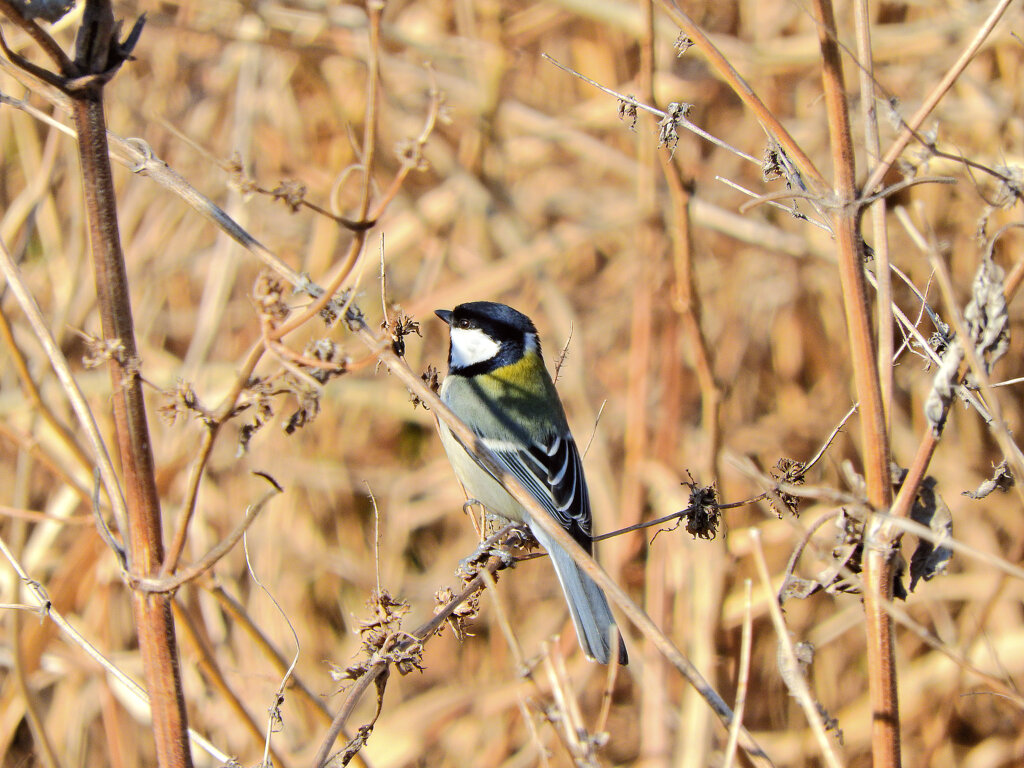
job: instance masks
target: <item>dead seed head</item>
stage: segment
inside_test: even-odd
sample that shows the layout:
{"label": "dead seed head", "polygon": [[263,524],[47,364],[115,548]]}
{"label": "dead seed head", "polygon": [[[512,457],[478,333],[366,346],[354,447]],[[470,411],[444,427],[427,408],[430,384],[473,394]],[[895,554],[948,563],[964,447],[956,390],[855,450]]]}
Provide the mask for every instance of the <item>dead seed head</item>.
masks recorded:
{"label": "dead seed head", "polygon": [[[483,588],[481,587],[458,605],[447,617],[446,623],[451,629],[456,638],[461,641],[472,634],[467,631],[467,623],[473,620],[479,615],[480,598]],[[435,592],[435,600],[434,615],[438,614],[445,610],[457,597],[451,588],[445,587]],[[444,624],[436,630],[439,635],[443,629]]]}
{"label": "dead seed head", "polygon": [[762,175],[765,182],[776,180],[785,176],[785,173],[781,151],[777,144],[773,142],[766,147],[764,154],[764,160],[762,166]]}
{"label": "dead seed head", "polygon": [[423,645],[418,638],[401,630],[402,617],[409,612],[408,602],[393,598],[385,588],[372,594],[366,604],[374,612],[372,617],[359,623],[364,659],[345,668],[333,667],[331,674],[334,680],[353,680],[358,678],[379,662],[384,661],[394,664],[401,674],[407,674],[414,669],[422,670]]}
{"label": "dead seed head", "polygon": [[625,99],[618,100],[618,116],[620,120],[628,121],[630,130],[635,132],[638,112],[636,104]]}
{"label": "dead seed head", "polygon": [[[428,365],[427,369],[421,374],[421,378],[428,387],[436,394],[438,393],[440,384],[439,373],[438,369],[432,365]],[[411,400],[413,407],[422,406],[424,409],[429,410],[424,402],[414,393],[411,393]]]}
{"label": "dead seed head", "polygon": [[1002,166],[996,166],[995,170],[1002,177],[997,190],[994,205],[1000,208],[1007,209],[1012,207],[1024,195],[1024,169],[1016,165]]}
{"label": "dead seed head", "polygon": [[683,56],[694,44],[693,42],[684,32],[680,31],[673,45],[673,49],[677,51],[677,58]]}
{"label": "dead seed head", "polygon": [[279,200],[285,203],[290,209],[294,213],[298,212],[304,203],[307,190],[305,184],[296,180],[282,180],[275,189],[271,190],[270,194],[274,200]]}
{"label": "dead seed head", "polygon": [[[770,476],[778,482],[793,485],[803,485],[805,481],[804,474],[806,463],[783,457],[778,460],[774,469],[770,470]],[[795,516],[799,516],[799,498],[791,494],[776,488],[774,493],[768,496],[768,502],[770,507],[781,520],[784,510]]]}
{"label": "dead seed head", "polygon": [[252,420],[240,428],[236,455],[241,457],[247,450],[252,438],[274,414],[272,397],[275,393],[269,383],[263,379],[254,379],[249,382],[240,394],[238,404],[231,416],[252,409]]}
{"label": "dead seed head", "polygon": [[422,142],[414,139],[406,139],[396,143],[395,150],[396,154],[403,166],[405,166],[415,171],[424,172],[430,170],[430,163],[425,157],[423,151],[424,147]]}
{"label": "dead seed head", "polygon": [[329,339],[323,338],[309,341],[304,349],[302,356],[308,360],[319,361],[325,365],[303,365],[302,370],[321,384],[325,384],[333,378],[341,376],[348,372],[349,359],[337,345]]}
{"label": "dead seed head", "polygon": [[174,425],[180,417],[190,414],[204,421],[207,426],[211,425],[213,421],[211,415],[200,403],[191,383],[179,378],[175,390],[163,393],[168,402],[158,408],[161,416],[168,425]]}
{"label": "dead seed head", "polygon": [[682,483],[690,488],[689,509],[683,517],[686,521],[686,531],[695,538],[709,540],[715,538],[721,515],[718,505],[717,490],[714,484],[707,486],[700,486],[696,484],[691,476],[689,481]]}
{"label": "dead seed head", "polygon": [[230,175],[229,186],[234,189],[242,195],[244,200],[247,201],[259,191],[259,187],[252,175],[245,167],[240,153],[234,152],[226,166],[226,169]]}
{"label": "dead seed head", "polygon": [[381,329],[387,331],[392,341],[392,349],[398,357],[405,357],[405,337],[413,333],[422,337],[419,322],[412,319],[405,314],[403,310],[398,309],[394,319],[385,318],[381,323]]}
{"label": "dead seed head", "polygon": [[95,368],[100,366],[112,359],[116,360],[123,365],[125,364],[125,348],[120,338],[110,339],[102,339],[81,331],[77,331],[78,335],[83,339],[86,347],[86,353],[82,358],[83,365],[88,369]]}
{"label": "dead seed head", "polygon": [[665,116],[659,123],[659,147],[667,147],[673,155],[679,140],[678,129],[681,121],[685,119],[693,104],[678,102],[672,102],[667,106]]}
{"label": "dead seed head", "polygon": [[313,422],[320,412],[320,393],[309,387],[301,386],[296,379],[291,381],[294,386],[294,393],[299,405],[286,421],[283,428],[287,435]]}
{"label": "dead seed head", "polygon": [[258,276],[253,289],[253,300],[259,313],[274,325],[284,320],[290,314],[290,309],[285,301],[288,289],[282,280],[269,272],[263,272]]}

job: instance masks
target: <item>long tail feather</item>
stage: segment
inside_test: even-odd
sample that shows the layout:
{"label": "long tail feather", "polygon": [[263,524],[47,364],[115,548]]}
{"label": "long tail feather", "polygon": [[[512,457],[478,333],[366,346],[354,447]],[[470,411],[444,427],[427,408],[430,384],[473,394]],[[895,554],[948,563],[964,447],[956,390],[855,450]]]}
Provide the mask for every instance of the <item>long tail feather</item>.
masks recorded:
{"label": "long tail feather", "polygon": [[[608,664],[611,658],[611,628],[616,625],[604,593],[590,577],[582,571],[576,562],[542,530],[535,526],[530,526],[533,534],[547,551],[553,564],[567,601],[581,648],[588,657],[601,663]],[[618,654],[618,663],[625,665],[628,660],[624,644],[620,636]]]}

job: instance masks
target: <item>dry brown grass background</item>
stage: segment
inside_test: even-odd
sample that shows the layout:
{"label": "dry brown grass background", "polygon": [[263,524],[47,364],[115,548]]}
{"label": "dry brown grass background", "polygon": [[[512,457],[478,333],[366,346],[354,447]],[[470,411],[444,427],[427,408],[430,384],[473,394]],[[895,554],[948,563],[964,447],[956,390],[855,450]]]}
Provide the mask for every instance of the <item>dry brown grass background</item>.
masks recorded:
{"label": "dry brown grass background", "polygon": [[[421,322],[422,336],[407,339],[411,368],[444,367],[447,334],[431,310],[474,299],[506,301],[534,318],[551,363],[571,335],[558,386],[579,443],[594,439],[585,461],[598,532],[680,511],[687,504],[687,471],[731,502],[754,496],[762,487],[739,468],[743,456],[767,470],[783,457],[808,460],[855,401],[833,245],[827,232],[766,205],[738,214],[748,198],[715,177],[768,193],[760,168],[685,132],[672,159],[692,187],[693,259],[703,327],[722,400],[716,456],[679,304],[670,197],[660,166],[656,124],[641,112],[634,130],[617,115],[617,101],[541,59],[543,52],[622,94],[639,94],[643,4],[616,0],[513,2],[388,2],[383,16],[376,186],[384,190],[401,166],[394,147],[422,130],[433,76],[447,106],[424,151],[429,168],[412,173],[366,242],[356,297],[372,327],[381,319],[380,257],[384,256],[389,300]],[[348,665],[360,654],[358,627],[378,583],[410,604],[407,629],[430,618],[437,589],[459,585],[453,569],[477,544],[428,412],[412,407],[405,387],[366,357],[366,348],[339,326],[326,333],[360,366],[325,386],[317,419],[289,436],[282,431],[295,399],[274,398],[275,414],[238,455],[239,416],[218,439],[203,483],[184,561],[194,560],[227,534],[267,487],[252,471],[269,472],[284,488],[248,532],[251,569],[282,608],[257,586],[239,547],[177,596],[179,638],[190,725],[245,765],[263,755],[262,731],[282,673],[213,591],[229,593],[287,659],[301,646],[295,675],[333,712],[343,701],[328,664]],[[108,126],[117,136],[138,138],[293,267],[323,284],[352,237],[326,217],[239,190],[228,165],[235,152],[260,186],[300,179],[310,200],[348,216],[359,200],[358,149],[366,113],[367,29],[363,7],[315,2],[192,2],[116,3],[119,17],[149,16],[136,56],[106,89]],[[390,677],[379,721],[359,759],[372,767],[573,765],[559,729],[564,712],[544,662],[526,680],[498,623],[499,600],[526,659],[561,658],[587,727],[596,724],[606,671],[581,657],[555,577],[540,559],[503,573],[461,642],[448,630],[427,644],[421,671]],[[263,266],[170,192],[119,165],[116,182],[166,530],[176,525],[203,427],[189,416],[169,425],[158,413],[179,380],[189,381],[204,405],[218,404],[260,331],[251,291]],[[760,528],[775,585],[803,529],[831,507],[806,500],[799,521],[777,518],[764,503],[727,512],[717,539],[693,540],[684,532],[630,534],[601,543],[598,558],[727,699],[736,697],[746,578],[753,578],[753,650],[744,722],[778,765],[814,765],[822,759],[802,712],[779,678],[767,590],[756,577],[748,529]],[[6,344],[0,358],[0,505],[59,518],[47,523],[8,515],[0,529],[56,605],[107,657],[141,680],[126,585],[90,520],[91,474],[31,406]],[[73,141],[24,111],[0,108],[0,229],[108,435],[109,379],[103,368],[86,369],[80,332],[99,333],[84,225],[80,174]],[[142,766],[155,760],[144,713],[110,677],[48,623],[13,610],[4,615],[0,737],[5,766],[47,765],[24,717],[27,686],[61,765]],[[1021,706],[902,627],[896,637],[905,764],[1009,767],[1024,760]],[[803,3],[787,0],[685,4],[827,176],[830,169],[815,25]],[[718,766],[728,733],[652,647],[626,628],[632,662],[616,683],[599,765]],[[902,608],[944,645],[1012,688],[1024,672],[1021,584],[980,559],[957,555],[948,575],[920,586]],[[934,112],[938,145],[989,166],[1019,163],[1024,145],[1019,8],[1015,7]],[[785,605],[793,637],[815,643],[812,689],[843,731],[835,750],[846,766],[871,764],[863,612],[857,596],[821,594]],[[993,4],[954,2],[884,4],[873,11],[876,76],[904,116],[913,112],[978,29]],[[1017,495],[964,498],[1002,457],[978,414],[956,405],[931,466],[962,542],[994,557],[1020,558],[1024,529]],[[913,187],[894,201],[943,252],[963,308],[981,252],[975,234],[994,185],[955,162],[932,158],[921,173],[950,175],[958,184]],[[694,50],[676,57],[674,27],[656,10],[654,91],[659,103],[690,102],[692,122],[757,158],[765,151],[764,131]],[[920,356],[906,352],[897,366],[892,428],[893,459],[908,464],[925,430],[921,408],[932,377]],[[282,766],[308,765],[327,727],[315,707],[290,688],[272,742]],[[7,291],[2,306],[45,401],[67,424],[75,424],[60,386]],[[854,416],[807,482],[847,489],[839,464],[859,457]],[[927,256],[891,216],[891,259],[923,290],[931,275]],[[1022,376],[1019,301],[1010,305],[1012,349],[992,374],[997,381]],[[1021,429],[1020,384],[998,390],[1011,431]],[[256,725],[253,731],[212,682],[211,661]],[[997,260],[1008,268],[1018,261],[1020,235],[1010,231],[997,245]],[[854,48],[849,3],[838,4],[840,40]],[[897,283],[896,300],[913,319],[920,304]],[[992,214],[988,233],[1020,217],[1013,208]],[[312,324],[288,340],[294,350],[324,330]],[[2,600],[25,602],[7,568]],[[850,99],[856,108],[856,66],[847,52]],[[353,728],[372,714],[372,693],[354,714]],[[67,115],[32,95],[29,101],[66,124]],[[379,560],[375,560],[372,490],[379,512]],[[4,27],[13,48],[31,51],[21,33]],[[5,75],[2,92],[18,99],[25,89]],[[882,119],[883,149],[896,134]],[[924,165],[913,143],[904,158]],[[948,311],[934,287],[932,306]],[[268,358],[257,373],[280,369]]]}

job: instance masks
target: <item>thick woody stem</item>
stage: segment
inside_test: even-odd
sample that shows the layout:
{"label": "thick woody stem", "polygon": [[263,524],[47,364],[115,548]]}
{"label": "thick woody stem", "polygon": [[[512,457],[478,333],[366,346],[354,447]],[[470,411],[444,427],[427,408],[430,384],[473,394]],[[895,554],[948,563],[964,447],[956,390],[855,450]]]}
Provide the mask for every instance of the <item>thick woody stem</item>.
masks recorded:
{"label": "thick woody stem", "polygon": [[[863,465],[869,503],[875,510],[888,511],[892,499],[889,463],[889,444],[870,315],[861,238],[859,233],[860,213],[855,176],[854,156],[840,50],[837,42],[835,20],[830,0],[815,0],[815,9],[822,55],[823,85],[830,131],[830,144],[834,168],[834,229],[838,250],[840,274],[856,390],[859,401]],[[872,747],[875,766],[893,768],[900,765],[900,737],[892,622],[884,606],[892,600],[893,562],[892,540],[872,541],[872,533],[877,526],[868,526],[863,567],[863,583],[870,693],[873,710]]]}
{"label": "thick woody stem", "polygon": [[[112,379],[112,400],[118,450],[123,473],[128,522],[126,541],[131,572],[143,578],[158,574],[163,556],[160,507],[142,389],[124,258],[121,248],[104,113],[101,78],[81,90],[71,92],[74,120],[77,130],[96,287],[104,340],[118,343],[108,363]],[[187,724],[173,620],[168,595],[134,591],[133,604],[143,666],[151,700],[154,734],[159,765],[176,768],[191,766]]]}

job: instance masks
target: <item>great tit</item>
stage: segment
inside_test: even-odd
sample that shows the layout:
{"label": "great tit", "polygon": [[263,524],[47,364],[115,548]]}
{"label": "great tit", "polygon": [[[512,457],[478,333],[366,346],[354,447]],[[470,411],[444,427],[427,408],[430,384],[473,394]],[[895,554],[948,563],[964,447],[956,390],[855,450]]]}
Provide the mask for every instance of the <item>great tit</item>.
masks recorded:
{"label": "great tit", "polygon": [[[588,553],[592,552],[592,515],[581,460],[552,379],[544,364],[536,327],[526,315],[500,303],[478,301],[459,305],[453,310],[435,310],[450,329],[449,369],[440,389],[441,400],[473,431],[540,504]],[[468,494],[492,513],[515,522],[524,523],[549,554],[565,596],[582,650],[590,659],[606,664],[611,660],[611,628],[616,625],[603,591],[541,527],[533,524],[525,509],[477,462],[462,443],[442,424],[440,430],[442,442],[455,472]],[[627,664],[627,652],[620,636],[617,658],[620,664]]]}

